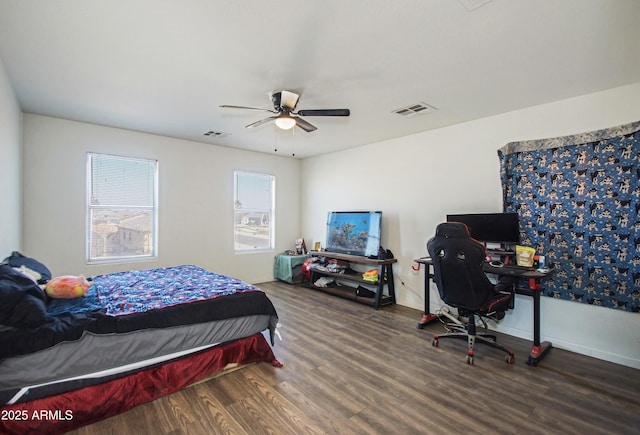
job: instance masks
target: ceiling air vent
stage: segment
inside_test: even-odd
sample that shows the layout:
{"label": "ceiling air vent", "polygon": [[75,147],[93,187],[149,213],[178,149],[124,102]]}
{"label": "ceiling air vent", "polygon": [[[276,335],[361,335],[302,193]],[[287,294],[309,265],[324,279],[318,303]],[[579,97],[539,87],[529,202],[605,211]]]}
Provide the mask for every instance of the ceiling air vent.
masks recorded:
{"label": "ceiling air vent", "polygon": [[212,130],[208,130],[203,133],[204,136],[221,138],[229,135],[229,133],[221,132]]}
{"label": "ceiling air vent", "polygon": [[413,105],[412,105],[392,111],[392,112],[401,116],[408,117],[412,117],[421,114],[425,114],[430,113],[438,109],[434,107],[423,103],[418,103]]}

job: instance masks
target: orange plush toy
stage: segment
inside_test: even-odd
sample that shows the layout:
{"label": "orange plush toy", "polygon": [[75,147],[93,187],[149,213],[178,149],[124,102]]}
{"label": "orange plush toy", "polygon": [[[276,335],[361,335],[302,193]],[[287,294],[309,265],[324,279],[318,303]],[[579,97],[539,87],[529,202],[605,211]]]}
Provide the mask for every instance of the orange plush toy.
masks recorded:
{"label": "orange plush toy", "polygon": [[66,275],[53,278],[46,284],[45,291],[47,295],[53,298],[71,299],[85,296],[92,282],[87,281],[83,275],[76,276]]}

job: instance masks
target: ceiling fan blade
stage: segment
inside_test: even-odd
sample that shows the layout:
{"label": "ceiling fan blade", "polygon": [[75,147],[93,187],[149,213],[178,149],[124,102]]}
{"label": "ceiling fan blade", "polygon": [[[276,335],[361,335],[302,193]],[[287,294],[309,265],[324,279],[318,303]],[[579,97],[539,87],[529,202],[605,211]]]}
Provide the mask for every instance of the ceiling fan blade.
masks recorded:
{"label": "ceiling fan blade", "polygon": [[280,111],[281,109],[281,92],[277,92],[275,93],[271,93],[271,99],[273,106],[276,111]]}
{"label": "ceiling fan blade", "polygon": [[278,117],[274,116],[273,117],[269,117],[255,122],[246,126],[246,128],[254,128],[262,125],[272,121]]}
{"label": "ceiling fan blade", "polygon": [[296,119],[295,117],[296,123],[296,125],[307,132],[311,132],[317,130],[317,127],[316,127],[302,118],[297,117]]}
{"label": "ceiling fan blade", "polygon": [[276,113],[269,109],[268,109],[253,107],[244,106],[230,105],[220,105],[219,107],[223,108],[240,109],[254,110],[271,112],[272,113]]}
{"label": "ceiling fan blade", "polygon": [[319,109],[317,110],[301,110],[297,112],[298,115],[303,116],[350,116],[350,109]]}

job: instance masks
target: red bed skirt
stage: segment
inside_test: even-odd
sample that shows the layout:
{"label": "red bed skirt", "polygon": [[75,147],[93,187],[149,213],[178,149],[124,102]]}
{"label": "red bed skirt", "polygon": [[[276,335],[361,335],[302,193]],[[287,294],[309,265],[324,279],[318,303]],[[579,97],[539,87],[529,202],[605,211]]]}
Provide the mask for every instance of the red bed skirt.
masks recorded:
{"label": "red bed skirt", "polygon": [[275,357],[263,334],[259,333],[252,336],[221,345],[153,368],[100,384],[28,402],[0,407],[0,434],[54,434],[63,433],[105,419],[184,388],[223,368],[230,363],[248,364],[254,362],[268,362],[277,367],[282,366]]}

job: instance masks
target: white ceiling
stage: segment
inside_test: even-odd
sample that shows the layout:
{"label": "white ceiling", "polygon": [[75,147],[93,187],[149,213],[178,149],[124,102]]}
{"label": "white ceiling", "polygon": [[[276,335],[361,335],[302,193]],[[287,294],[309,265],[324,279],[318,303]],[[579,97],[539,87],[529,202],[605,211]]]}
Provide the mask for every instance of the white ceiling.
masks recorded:
{"label": "white ceiling", "polygon": [[[301,158],[389,139],[640,81],[640,0],[327,0],[321,1],[231,0],[0,0],[0,55],[23,111],[208,143],[272,153],[277,146],[279,154]],[[319,130],[308,134],[300,129],[281,131],[271,123],[249,131],[243,127],[271,114],[218,108],[223,104],[272,108],[267,93],[277,90],[293,90],[303,94],[296,109],[351,108],[350,118],[307,117]],[[405,119],[391,111],[422,101],[439,110]],[[202,136],[209,129],[229,134],[223,138]]]}

